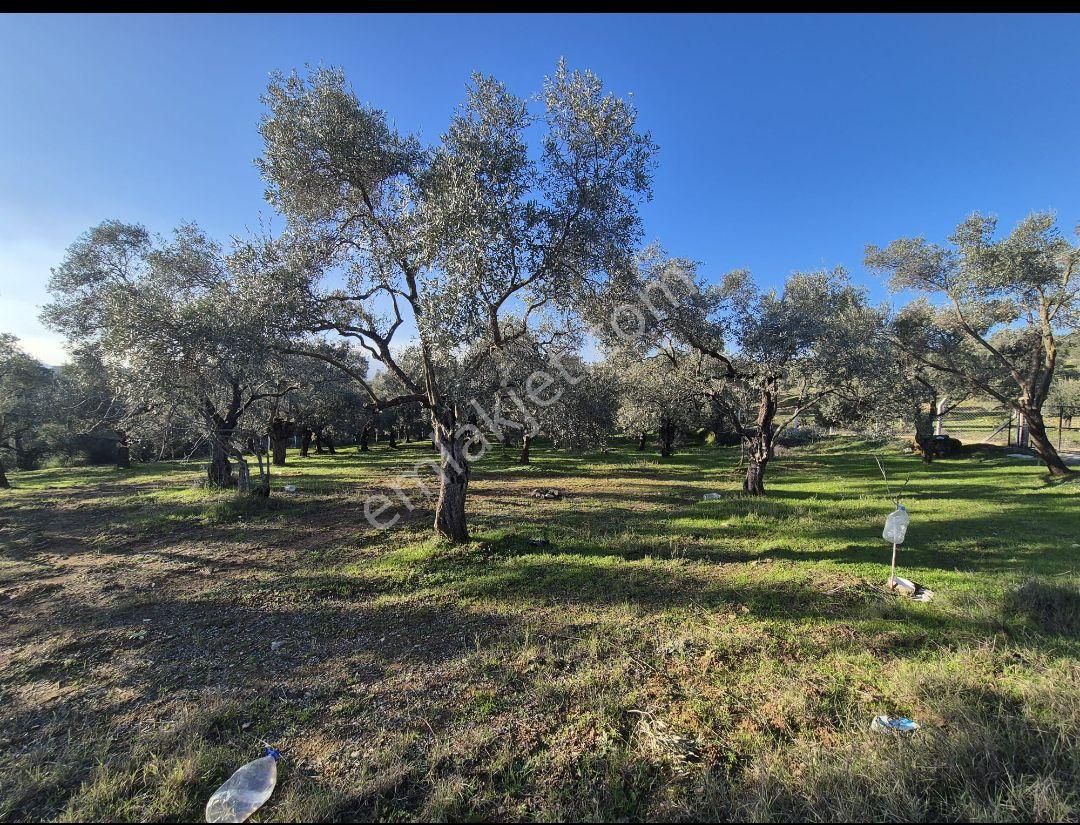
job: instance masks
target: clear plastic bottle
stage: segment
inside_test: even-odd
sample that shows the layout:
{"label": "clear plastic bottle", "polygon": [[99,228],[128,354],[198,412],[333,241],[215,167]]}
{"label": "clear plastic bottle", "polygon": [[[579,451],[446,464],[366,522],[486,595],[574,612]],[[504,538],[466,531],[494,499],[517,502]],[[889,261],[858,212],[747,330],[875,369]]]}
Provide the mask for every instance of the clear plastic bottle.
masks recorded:
{"label": "clear plastic bottle", "polygon": [[269,799],[275,788],[277,776],[277,763],[281,753],[267,746],[265,756],[249,762],[234,772],[230,778],[217,789],[207,802],[205,816],[207,823],[242,823]]}
{"label": "clear plastic bottle", "polygon": [[895,544],[902,544],[906,535],[906,530],[909,523],[909,515],[903,505],[897,504],[897,508],[887,517],[883,534],[883,538],[888,542]]}

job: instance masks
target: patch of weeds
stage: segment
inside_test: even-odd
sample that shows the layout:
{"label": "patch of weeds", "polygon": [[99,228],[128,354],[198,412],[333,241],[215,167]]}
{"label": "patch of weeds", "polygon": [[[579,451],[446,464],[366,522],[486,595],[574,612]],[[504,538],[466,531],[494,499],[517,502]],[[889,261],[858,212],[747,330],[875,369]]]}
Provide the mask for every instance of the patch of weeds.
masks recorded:
{"label": "patch of weeds", "polygon": [[260,520],[275,514],[282,514],[290,507],[289,503],[275,497],[264,498],[260,496],[248,495],[236,495],[213,502],[204,510],[203,519],[207,524],[219,524],[233,522],[240,519]]}
{"label": "patch of weeds", "polygon": [[1018,587],[1005,593],[1004,607],[1006,614],[1022,616],[1033,622],[1048,633],[1059,634],[1080,639],[1080,586],[1073,582],[1061,584],[1034,578],[1026,581]]}

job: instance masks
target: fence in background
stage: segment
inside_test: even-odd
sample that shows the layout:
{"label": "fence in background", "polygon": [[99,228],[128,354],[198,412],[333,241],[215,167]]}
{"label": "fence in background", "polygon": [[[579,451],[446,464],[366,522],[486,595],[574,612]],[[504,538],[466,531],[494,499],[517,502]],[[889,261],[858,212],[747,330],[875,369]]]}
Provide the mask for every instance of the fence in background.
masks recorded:
{"label": "fence in background", "polygon": [[[984,443],[1002,446],[1028,446],[1026,427],[1018,412],[994,408],[958,406],[938,418],[938,432],[954,437],[965,443]],[[1059,451],[1080,451],[1080,407],[1048,406],[1043,408],[1043,417],[1048,436]]]}

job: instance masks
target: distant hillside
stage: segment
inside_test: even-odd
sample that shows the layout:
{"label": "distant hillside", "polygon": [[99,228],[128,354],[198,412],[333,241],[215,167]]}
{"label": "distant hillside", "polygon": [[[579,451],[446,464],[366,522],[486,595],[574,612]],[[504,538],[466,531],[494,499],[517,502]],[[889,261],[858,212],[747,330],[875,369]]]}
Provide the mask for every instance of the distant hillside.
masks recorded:
{"label": "distant hillside", "polygon": [[1075,331],[1059,339],[1059,358],[1057,367],[1055,371],[1055,377],[1059,379],[1080,379],[1080,331]]}

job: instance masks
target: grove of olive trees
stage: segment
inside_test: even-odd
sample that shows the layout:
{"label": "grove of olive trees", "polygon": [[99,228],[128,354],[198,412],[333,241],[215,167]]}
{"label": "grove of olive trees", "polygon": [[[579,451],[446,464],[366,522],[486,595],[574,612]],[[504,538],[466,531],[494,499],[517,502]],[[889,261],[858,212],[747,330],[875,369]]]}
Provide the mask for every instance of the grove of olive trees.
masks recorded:
{"label": "grove of olive trees", "polygon": [[1001,238],[994,220],[975,213],[958,227],[947,248],[914,238],[866,248],[866,265],[889,275],[891,288],[923,293],[898,310],[876,307],[841,268],[790,274],[779,288],[764,288],[744,269],[717,276],[689,258],[669,257],[657,243],[641,246],[641,208],[659,152],[628,102],[607,92],[597,76],[559,64],[535,98],[519,98],[495,78],[476,74],[437,142],[397,131],[389,114],[362,104],[342,72],[331,68],[274,76],[266,92],[261,168],[269,202],[285,220],[279,234],[236,240],[228,252],[192,223],[159,238],[140,225],[106,220],[76,239],[52,272],[43,319],[69,341],[72,362],[55,371],[38,364],[5,335],[0,378],[4,384],[0,447],[22,467],[89,437],[110,444],[115,465],[180,455],[205,457],[210,486],[247,488],[247,456],[284,466],[289,445],[331,452],[341,444],[430,440],[439,457],[434,530],[455,543],[468,540],[467,494],[471,465],[486,443],[514,446],[525,465],[537,437],[566,450],[601,449],[618,433],[666,457],[707,430],[742,441],[747,495],[764,495],[766,470],[787,430],[807,422],[906,433],[929,462],[935,419],[964,399],[982,398],[1015,410],[1027,422],[1035,450],[1055,476],[1070,473],[1048,436],[1041,412],[1048,397],[1071,398],[1071,375],[1056,376],[1060,342],[1080,317],[1076,271],[1080,253],[1048,213],[1034,214]]}

